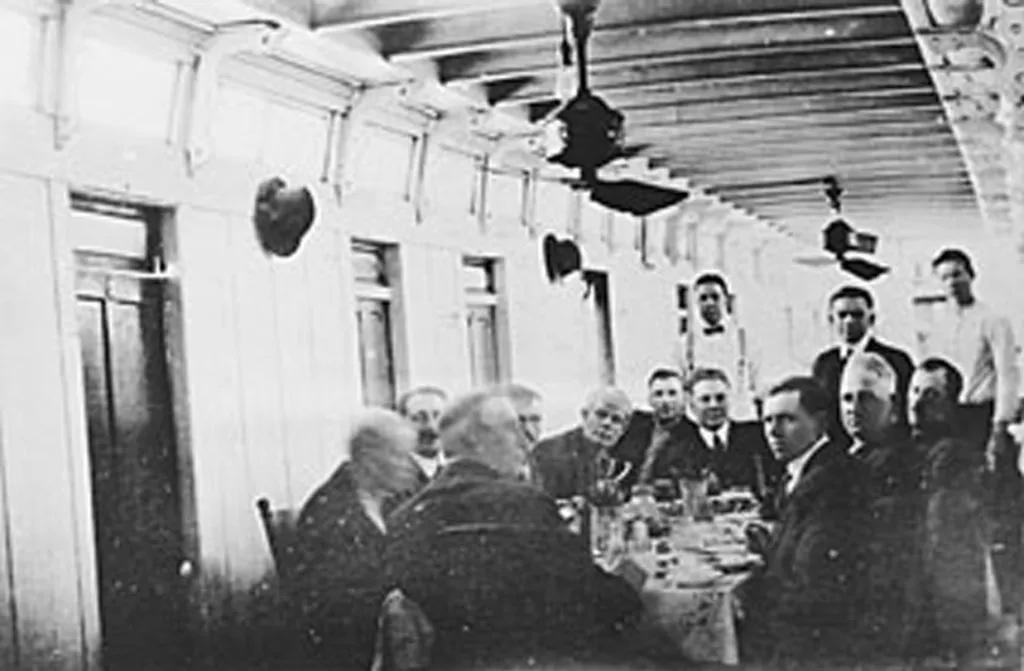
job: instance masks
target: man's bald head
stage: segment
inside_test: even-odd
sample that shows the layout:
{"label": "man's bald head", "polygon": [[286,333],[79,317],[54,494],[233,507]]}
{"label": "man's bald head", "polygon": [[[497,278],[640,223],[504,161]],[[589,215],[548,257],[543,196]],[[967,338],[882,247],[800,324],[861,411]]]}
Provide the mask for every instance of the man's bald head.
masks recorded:
{"label": "man's bald head", "polygon": [[490,390],[471,393],[455,400],[440,418],[440,438],[446,457],[453,460],[472,460],[483,464],[509,477],[522,477],[526,472],[529,443],[523,431],[515,408],[510,397],[499,391]]}
{"label": "man's bald head", "polygon": [[618,441],[624,432],[632,413],[632,402],[624,391],[615,387],[603,387],[592,390],[588,395],[581,411],[583,433],[587,439],[603,447],[613,447]]}

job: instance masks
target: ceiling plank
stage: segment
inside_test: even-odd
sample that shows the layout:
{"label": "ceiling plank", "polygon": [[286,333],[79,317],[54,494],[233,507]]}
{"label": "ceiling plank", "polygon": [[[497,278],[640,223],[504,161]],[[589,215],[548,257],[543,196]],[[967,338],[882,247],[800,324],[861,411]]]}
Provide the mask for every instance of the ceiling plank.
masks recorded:
{"label": "ceiling plank", "polygon": [[[809,18],[799,23],[756,23],[748,27],[725,26],[668,32],[652,31],[642,39],[591,39],[588,63],[591,72],[636,64],[653,65],[664,63],[709,60],[720,57],[767,56],[786,53],[813,53],[830,49],[858,50],[886,46],[915,45],[914,37],[907,32],[901,18],[893,15],[881,15],[868,18],[848,18],[844,20]],[[533,45],[518,49],[470,53],[439,59],[439,69],[442,79],[451,82],[481,82],[505,78],[554,73],[560,68],[556,43],[549,50]]]}
{"label": "ceiling plank", "polygon": [[[758,23],[796,22],[811,17],[845,17],[887,15],[903,18],[898,4],[884,0],[859,0],[845,3],[835,0],[760,0],[755,8],[743,0],[702,0],[683,2],[659,0],[617,0],[601,4],[596,17],[593,36],[598,39],[608,38],[644,39],[656,32],[748,26]],[[388,26],[387,34],[382,35],[385,51],[397,60],[437,58],[475,51],[530,47],[554,46],[561,38],[559,17],[552,3],[547,6],[529,6],[512,9],[498,5],[485,14],[463,14],[433,21],[414,21]]]}
{"label": "ceiling plank", "polygon": [[763,141],[715,145],[711,143],[699,145],[675,144],[664,143],[657,148],[661,155],[671,156],[675,151],[699,158],[705,156],[715,156],[725,158],[732,156],[753,157],[775,154],[781,150],[787,153],[803,150],[813,150],[829,152],[869,149],[904,149],[908,151],[914,151],[918,149],[936,147],[959,150],[959,145],[953,134],[946,133],[939,135],[921,135],[913,137],[900,136],[874,139],[868,143],[863,137],[815,139],[802,137],[797,139],[789,138],[776,139],[767,133]]}
{"label": "ceiling plank", "polygon": [[684,152],[710,150],[725,154],[730,152],[745,151],[754,146],[775,149],[784,149],[788,147],[838,147],[858,143],[896,144],[902,141],[918,142],[926,138],[937,144],[954,143],[955,139],[947,129],[930,125],[908,130],[889,131],[871,126],[852,130],[838,129],[818,131],[812,128],[805,132],[795,129],[772,132],[753,133],[715,138],[702,137],[698,135],[682,138],[670,139],[645,147],[641,153],[645,155],[677,151]]}
{"label": "ceiling plank", "polygon": [[298,26],[311,27],[313,21],[315,0],[244,0],[245,5],[257,10],[283,19]]}
{"label": "ceiling plank", "polygon": [[[677,77],[672,66],[663,66],[653,71],[634,72],[631,76],[614,79],[598,74],[591,86],[601,96],[616,94],[637,95],[648,91],[674,87],[679,91],[749,85],[780,88],[789,83],[807,79],[833,78],[837,80],[871,74],[900,73],[928,74],[922,62],[910,61],[900,61],[886,64],[854,63],[839,67],[829,64],[818,65],[802,70],[757,72],[745,74],[728,73],[718,76],[710,76],[697,79]],[[498,106],[538,103],[554,99],[555,80],[553,76],[527,78],[508,95],[491,96],[492,103]],[[487,88],[496,87],[499,83],[489,84]]]}
{"label": "ceiling plank", "polygon": [[[884,188],[899,189],[936,186],[947,187],[973,186],[967,174],[931,177],[923,177],[911,174],[901,176],[883,175],[862,176],[853,178],[843,178],[842,185],[845,193],[860,193],[867,188]],[[708,193],[727,198],[791,193],[818,198],[825,203],[824,185],[820,183],[798,184],[777,184],[761,185],[756,182],[746,185],[725,185],[708,189]]]}
{"label": "ceiling plank", "polygon": [[849,175],[887,174],[892,173],[940,176],[964,170],[961,156],[939,158],[928,158],[904,157],[884,160],[870,159],[859,163],[848,160],[841,164],[830,164],[818,165],[812,164],[798,165],[763,162],[756,165],[739,165],[727,169],[723,167],[711,170],[688,167],[669,168],[669,175],[674,178],[685,178],[695,185],[712,188],[717,184],[724,184],[753,181],[769,177],[775,181],[820,179],[826,175],[836,174],[845,178]]}
{"label": "ceiling plank", "polygon": [[[600,94],[601,90],[627,85],[638,80],[646,83],[731,78],[771,75],[786,72],[818,72],[855,66],[859,67],[892,65],[918,61],[918,47],[912,39],[898,38],[883,43],[863,41],[841,46],[833,44],[818,44],[778,49],[753,49],[732,53],[725,51],[670,54],[663,61],[650,57],[627,58],[616,62],[607,61],[601,66],[590,66],[591,88]],[[444,84],[474,84],[489,81],[538,76],[538,71],[530,70],[514,73],[500,73],[485,80],[480,77],[467,78],[442,69],[438,77]]]}
{"label": "ceiling plank", "polygon": [[711,119],[728,122],[755,119],[767,119],[797,115],[835,114],[847,112],[933,108],[937,114],[944,110],[933,91],[928,90],[887,96],[809,96],[792,99],[753,100],[719,103],[698,103],[633,109],[625,116],[628,128],[682,124]]}
{"label": "ceiling plank", "polygon": [[850,148],[838,153],[827,150],[797,150],[786,152],[778,152],[769,156],[733,156],[723,157],[712,154],[705,156],[696,156],[692,154],[651,158],[651,167],[666,167],[671,170],[682,169],[691,169],[697,173],[705,173],[709,171],[728,170],[736,166],[760,167],[766,170],[774,167],[804,164],[811,165],[836,165],[835,170],[819,171],[823,174],[842,173],[841,165],[861,165],[867,162],[902,161],[908,163],[918,163],[935,158],[963,160],[957,146],[922,147],[910,150],[904,147],[873,148],[866,146],[862,148]]}
{"label": "ceiling plank", "polygon": [[361,29],[404,22],[436,20],[466,14],[477,14],[500,8],[514,8],[525,10],[541,7],[550,10],[552,6],[550,0],[456,0],[314,0],[313,28],[321,29],[328,28],[332,30],[349,29]]}

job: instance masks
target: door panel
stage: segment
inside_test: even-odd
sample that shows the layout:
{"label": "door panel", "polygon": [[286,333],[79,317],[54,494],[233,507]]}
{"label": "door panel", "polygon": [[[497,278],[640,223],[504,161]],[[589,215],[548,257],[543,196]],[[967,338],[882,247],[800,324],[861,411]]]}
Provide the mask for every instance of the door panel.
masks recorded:
{"label": "door panel", "polygon": [[98,295],[93,284],[83,282],[77,308],[84,376],[96,536],[105,669],[136,668],[143,665],[172,666],[181,661],[181,653],[186,650],[184,584],[177,571],[183,556],[183,535],[179,493],[179,478],[171,398],[164,347],[162,287],[156,283],[121,278],[106,283],[104,292]]}

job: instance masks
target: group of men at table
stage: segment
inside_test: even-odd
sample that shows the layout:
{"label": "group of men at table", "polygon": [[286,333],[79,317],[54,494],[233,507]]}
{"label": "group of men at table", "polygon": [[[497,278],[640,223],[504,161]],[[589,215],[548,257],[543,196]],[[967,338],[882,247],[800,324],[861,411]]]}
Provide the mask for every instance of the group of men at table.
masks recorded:
{"label": "group of men at table", "polygon": [[[731,379],[723,368],[657,368],[647,377],[650,411],[634,409],[626,393],[614,388],[596,389],[584,400],[579,427],[540,441],[542,395],[520,385],[477,391],[451,401],[441,389],[422,386],[403,395],[396,413],[372,411],[353,426],[348,459],[304,504],[297,528],[295,585],[304,623],[315,643],[348,668],[368,668],[382,622],[418,651],[397,667],[424,667],[428,660],[416,658],[426,646],[431,668],[578,659],[624,659],[635,665],[651,648],[637,626],[642,608],[636,590],[625,580],[596,567],[584,541],[567,531],[555,499],[588,495],[597,479],[613,479],[627,493],[634,484],[706,476],[719,487],[749,487],[774,525],[748,529],[751,550],[762,555],[765,565],[742,586],[742,656],[777,666],[904,660],[945,652],[964,661],[983,647],[987,600],[986,563],[990,547],[986,523],[985,452],[974,433],[961,431],[964,375],[944,358],[929,358],[915,368],[907,355],[861,341],[846,357],[843,344],[819,356],[814,376],[789,377],[765,392],[760,421],[744,422],[730,418]],[[832,296],[833,319],[850,321],[834,308],[873,307],[865,290],[844,288]]]}

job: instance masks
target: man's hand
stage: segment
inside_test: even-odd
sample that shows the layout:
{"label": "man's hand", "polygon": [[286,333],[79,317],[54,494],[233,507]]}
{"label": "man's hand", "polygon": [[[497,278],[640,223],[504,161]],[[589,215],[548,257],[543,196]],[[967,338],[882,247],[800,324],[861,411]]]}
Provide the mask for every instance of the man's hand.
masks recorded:
{"label": "man's hand", "polygon": [[766,526],[752,521],[745,529],[748,550],[752,553],[765,557],[770,538],[770,532]]}

